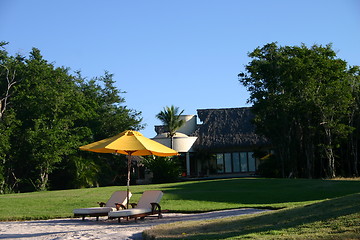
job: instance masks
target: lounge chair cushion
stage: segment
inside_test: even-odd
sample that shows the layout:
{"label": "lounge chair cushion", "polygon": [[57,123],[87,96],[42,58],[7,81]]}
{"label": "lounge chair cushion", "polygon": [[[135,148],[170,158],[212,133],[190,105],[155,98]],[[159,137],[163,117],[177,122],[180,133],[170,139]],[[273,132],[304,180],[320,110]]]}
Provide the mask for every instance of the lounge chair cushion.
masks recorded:
{"label": "lounge chair cushion", "polygon": [[[120,203],[126,206],[127,200],[127,191],[117,191],[112,194],[112,195],[108,201],[106,202],[105,207],[98,207],[84,208],[74,209],[73,212],[76,215],[86,215],[99,214],[103,213],[106,214],[111,211],[115,211],[116,210],[115,203]],[[129,198],[132,196],[131,192],[129,192]]]}
{"label": "lounge chair cushion", "polygon": [[[107,201],[105,206],[115,208],[115,203],[120,203],[124,205],[126,205],[127,201],[127,191],[118,191],[114,192],[108,201]],[[129,192],[129,199],[132,195],[131,192]]]}
{"label": "lounge chair cushion", "polygon": [[148,190],[150,191],[145,191],[142,195],[136,207],[135,208],[117,211],[110,211],[109,213],[109,217],[111,218],[115,218],[126,217],[140,214],[151,213],[152,211],[152,207],[151,203],[157,203],[159,204],[161,199],[163,195],[163,191],[152,190]]}
{"label": "lounge chair cushion", "polygon": [[151,211],[151,209],[139,208],[131,208],[133,209],[129,209],[118,211],[110,211],[108,215],[111,218],[125,217],[130,216],[141,214],[148,213],[152,212]]}
{"label": "lounge chair cushion", "polygon": [[150,191],[145,191],[141,197],[136,207],[137,208],[141,208],[150,209],[151,212],[151,207],[152,209],[151,203],[160,203],[160,201],[163,195],[163,193],[162,191],[154,190],[148,190]]}
{"label": "lounge chair cushion", "polygon": [[74,214],[81,215],[89,215],[93,214],[106,213],[111,211],[115,211],[116,209],[117,208],[105,207],[94,207],[90,208],[86,208],[74,209],[73,212]]}

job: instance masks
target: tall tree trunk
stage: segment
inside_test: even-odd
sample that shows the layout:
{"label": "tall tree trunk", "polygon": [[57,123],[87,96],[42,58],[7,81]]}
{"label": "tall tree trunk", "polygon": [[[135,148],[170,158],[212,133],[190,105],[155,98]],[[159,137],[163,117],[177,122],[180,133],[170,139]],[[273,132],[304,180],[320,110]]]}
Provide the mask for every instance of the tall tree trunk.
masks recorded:
{"label": "tall tree trunk", "polygon": [[349,169],[347,175],[351,177],[352,176],[358,176],[358,166],[357,168],[358,162],[358,136],[357,138],[358,133],[358,129],[357,122],[356,123],[357,118],[355,117],[357,109],[357,107],[355,111],[354,109],[349,116],[348,125],[354,128],[354,130],[349,134],[348,143],[348,149],[349,153],[347,157],[346,155],[346,160],[348,164]]}
{"label": "tall tree trunk", "polygon": [[37,185],[38,190],[42,191],[46,191],[47,189],[48,180],[49,174],[49,170],[46,166],[45,168],[42,168],[40,174],[40,180],[39,178],[40,182]]}
{"label": "tall tree trunk", "polygon": [[314,146],[312,142],[313,141],[307,140],[304,145],[305,145],[304,149],[305,151],[306,161],[307,173],[307,177],[311,179],[312,177],[313,179],[314,165]]}
{"label": "tall tree trunk", "polygon": [[0,65],[1,66],[5,68],[7,73],[6,72],[6,77],[7,83],[6,90],[3,97],[0,100],[0,121],[1,119],[2,118],[8,104],[8,99],[10,96],[10,91],[12,87],[16,84],[15,77],[15,70],[12,74],[11,76],[10,71],[6,66],[2,65]]}
{"label": "tall tree trunk", "polygon": [[351,126],[355,128],[355,129],[350,135],[350,144],[351,152],[350,156],[351,160],[351,166],[352,172],[350,173],[354,176],[359,176],[358,165],[358,146],[360,130],[360,119],[357,114],[357,117],[354,117],[355,113],[354,111],[351,116],[349,126]]}
{"label": "tall tree trunk", "polygon": [[333,178],[335,177],[335,159],[332,146],[332,137],[331,130],[325,126],[325,130],[326,146],[324,146],[325,154],[327,158],[328,166],[327,165],[328,173],[328,177]]}
{"label": "tall tree trunk", "polygon": [[313,129],[312,128],[311,116],[307,115],[304,120],[304,124],[302,134],[303,134],[302,139],[303,144],[304,148],[304,153],[306,160],[306,177],[310,179],[314,177],[315,171],[315,146],[314,142],[315,140],[314,138],[315,134]]}
{"label": "tall tree trunk", "polygon": [[[358,141],[357,136],[354,140],[354,138],[355,137],[351,137],[351,141],[352,157],[352,170],[353,168],[352,174],[355,176],[359,176],[358,165]],[[352,135],[353,136],[353,133]]]}
{"label": "tall tree trunk", "polygon": [[281,163],[281,174],[282,178],[285,178],[285,158],[284,149],[283,147],[280,149],[278,149],[280,161]]}

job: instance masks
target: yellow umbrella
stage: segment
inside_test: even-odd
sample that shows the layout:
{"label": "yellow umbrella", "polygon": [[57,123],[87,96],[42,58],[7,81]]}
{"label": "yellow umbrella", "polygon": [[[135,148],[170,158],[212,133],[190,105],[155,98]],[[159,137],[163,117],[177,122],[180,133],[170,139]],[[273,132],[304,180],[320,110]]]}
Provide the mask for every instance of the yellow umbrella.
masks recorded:
{"label": "yellow umbrella", "polygon": [[80,147],[81,150],[90,151],[101,153],[119,153],[127,155],[145,156],[146,155],[169,156],[178,155],[178,152],[159,143],[143,136],[142,134],[136,131],[128,130],[112,137],[95,142],[84,146]]}
{"label": "yellow umbrella", "polygon": [[178,152],[159,143],[143,136],[142,134],[136,131],[128,130],[109,138],[105,139],[86,145],[80,147],[80,150],[90,151],[100,153],[118,153],[128,155],[128,167],[127,190],[129,194],[130,176],[131,155],[142,156],[150,155],[165,156],[169,156],[178,155]]}

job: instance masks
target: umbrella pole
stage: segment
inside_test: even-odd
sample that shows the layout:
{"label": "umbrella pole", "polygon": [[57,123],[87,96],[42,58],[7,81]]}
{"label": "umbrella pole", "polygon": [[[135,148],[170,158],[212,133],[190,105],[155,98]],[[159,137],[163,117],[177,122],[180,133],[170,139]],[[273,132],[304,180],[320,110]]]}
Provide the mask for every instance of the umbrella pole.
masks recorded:
{"label": "umbrella pole", "polygon": [[128,169],[127,184],[127,210],[129,207],[129,189],[130,185],[131,169],[131,154],[133,153],[129,153],[128,158]]}

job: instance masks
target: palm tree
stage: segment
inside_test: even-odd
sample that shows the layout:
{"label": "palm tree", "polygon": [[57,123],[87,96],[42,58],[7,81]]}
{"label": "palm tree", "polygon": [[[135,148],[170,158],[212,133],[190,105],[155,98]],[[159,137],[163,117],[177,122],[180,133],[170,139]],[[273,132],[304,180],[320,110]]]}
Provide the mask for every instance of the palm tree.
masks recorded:
{"label": "palm tree", "polygon": [[183,109],[179,114],[179,108],[172,105],[169,107],[167,106],[159,113],[155,116],[165,125],[165,127],[168,132],[167,138],[171,138],[171,146],[169,147],[173,148],[173,138],[176,133],[177,129],[179,129],[185,122],[185,120],[179,118],[184,111]]}

